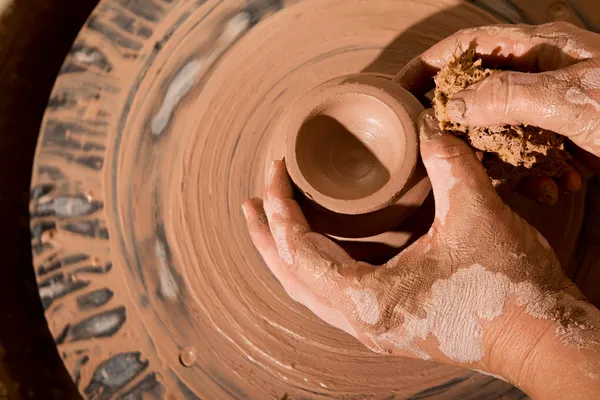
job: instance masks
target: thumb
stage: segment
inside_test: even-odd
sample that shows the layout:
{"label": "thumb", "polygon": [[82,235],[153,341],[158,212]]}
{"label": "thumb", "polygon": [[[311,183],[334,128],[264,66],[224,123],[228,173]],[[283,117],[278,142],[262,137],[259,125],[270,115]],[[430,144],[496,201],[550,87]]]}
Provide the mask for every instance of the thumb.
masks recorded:
{"label": "thumb", "polygon": [[565,126],[565,117],[570,116],[573,110],[566,109],[570,106],[565,101],[565,81],[560,79],[558,72],[532,73],[525,73],[510,71],[504,71],[495,73],[478,83],[470,86],[466,89],[455,94],[446,104],[446,114],[452,121],[472,126],[488,126],[510,124],[527,124],[554,131],[567,136],[570,132],[560,132]]}
{"label": "thumb", "polygon": [[450,223],[458,222],[462,225],[469,221],[475,221],[482,211],[498,212],[503,208],[504,204],[496,192],[487,173],[473,151],[467,143],[454,135],[445,133],[440,130],[438,121],[435,117],[432,109],[423,112],[419,118],[419,126],[421,155],[432,185],[435,203],[436,222],[441,226],[445,226]]}

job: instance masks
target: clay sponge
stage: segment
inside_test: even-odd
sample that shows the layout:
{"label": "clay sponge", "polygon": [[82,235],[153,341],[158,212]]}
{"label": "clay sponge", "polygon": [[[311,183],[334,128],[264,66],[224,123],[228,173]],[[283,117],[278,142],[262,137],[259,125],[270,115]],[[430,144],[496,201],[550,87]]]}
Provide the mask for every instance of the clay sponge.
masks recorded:
{"label": "clay sponge", "polygon": [[446,103],[456,93],[484,79],[492,74],[494,70],[483,68],[481,59],[475,59],[475,52],[471,49],[459,57],[454,57],[452,61],[435,76],[436,87],[433,104],[437,119],[440,121],[440,128],[465,138],[472,147],[484,152],[483,163],[492,179],[505,181],[516,185],[522,178],[547,177],[561,177],[568,168],[567,162],[570,157],[564,149],[563,137],[553,132],[532,126],[520,125],[511,125],[480,127],[471,127],[459,124],[449,119],[446,113]]}

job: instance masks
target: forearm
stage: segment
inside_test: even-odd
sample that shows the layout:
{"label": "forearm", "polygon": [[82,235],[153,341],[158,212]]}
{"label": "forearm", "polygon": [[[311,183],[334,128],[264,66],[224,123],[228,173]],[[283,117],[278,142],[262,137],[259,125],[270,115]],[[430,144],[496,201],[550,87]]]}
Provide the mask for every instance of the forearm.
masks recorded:
{"label": "forearm", "polygon": [[600,311],[584,300],[578,300],[568,305],[568,315],[559,320],[547,319],[538,319],[526,313],[521,313],[516,319],[517,323],[508,323],[512,328],[497,340],[489,360],[489,372],[500,375],[523,390],[534,399],[600,399]]}

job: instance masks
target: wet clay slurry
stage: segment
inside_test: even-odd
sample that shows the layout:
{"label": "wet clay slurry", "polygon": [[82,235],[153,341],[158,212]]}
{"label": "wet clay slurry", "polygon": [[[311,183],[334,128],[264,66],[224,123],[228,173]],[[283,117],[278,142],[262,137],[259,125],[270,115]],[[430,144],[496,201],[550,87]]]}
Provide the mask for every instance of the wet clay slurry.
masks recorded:
{"label": "wet clay slurry", "polygon": [[[287,297],[252,246],[239,208],[243,200],[263,193],[266,162],[285,155],[285,134],[276,128],[285,110],[315,86],[337,77],[362,72],[393,76],[408,60],[459,28],[494,23],[502,19],[459,1],[360,0],[267,0],[185,1],[149,0],[131,1],[105,0],[89,19],[61,70],[42,128],[34,172],[31,201],[33,250],[41,297],[58,349],[83,395],[103,400],[117,394],[127,398],[322,398],[403,398],[407,397],[474,398],[503,395],[517,399],[522,395],[508,384],[477,373],[431,363],[373,354],[350,336],[328,326]],[[581,223],[584,192],[548,209],[514,198],[515,207],[535,223],[558,249],[564,265],[569,269]],[[426,220],[419,214],[428,202],[401,226],[376,244],[390,247],[409,240]],[[366,232],[340,233],[361,248]],[[558,232],[547,228],[569,222],[568,229]],[[512,7],[506,18],[519,14]],[[375,227],[368,234],[377,235],[381,227]],[[411,178],[426,182],[423,175]]]}

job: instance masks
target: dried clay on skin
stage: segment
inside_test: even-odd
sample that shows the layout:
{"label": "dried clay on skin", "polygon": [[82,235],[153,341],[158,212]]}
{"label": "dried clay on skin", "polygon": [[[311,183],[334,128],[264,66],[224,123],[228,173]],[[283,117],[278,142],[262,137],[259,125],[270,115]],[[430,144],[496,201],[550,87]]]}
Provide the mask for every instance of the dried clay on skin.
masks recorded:
{"label": "dried clay on skin", "polygon": [[394,312],[402,317],[404,324],[399,328],[379,335],[374,338],[381,344],[388,342],[400,350],[405,351],[425,359],[431,358],[414,343],[418,339],[425,340],[431,335],[435,337],[439,343],[439,350],[450,359],[458,362],[471,363],[482,360],[484,356],[483,341],[484,336],[483,321],[493,321],[502,315],[507,301],[513,299],[518,307],[525,307],[526,313],[535,318],[555,321],[560,324],[556,332],[565,344],[586,345],[582,332],[591,328],[591,322],[587,320],[586,314],[575,316],[577,308],[565,306],[574,302],[574,297],[563,294],[557,296],[545,293],[532,283],[527,281],[516,283],[500,272],[492,272],[477,263],[469,267],[458,270],[448,278],[436,281],[432,286],[425,303],[426,315],[421,317],[409,312],[399,305]]}

